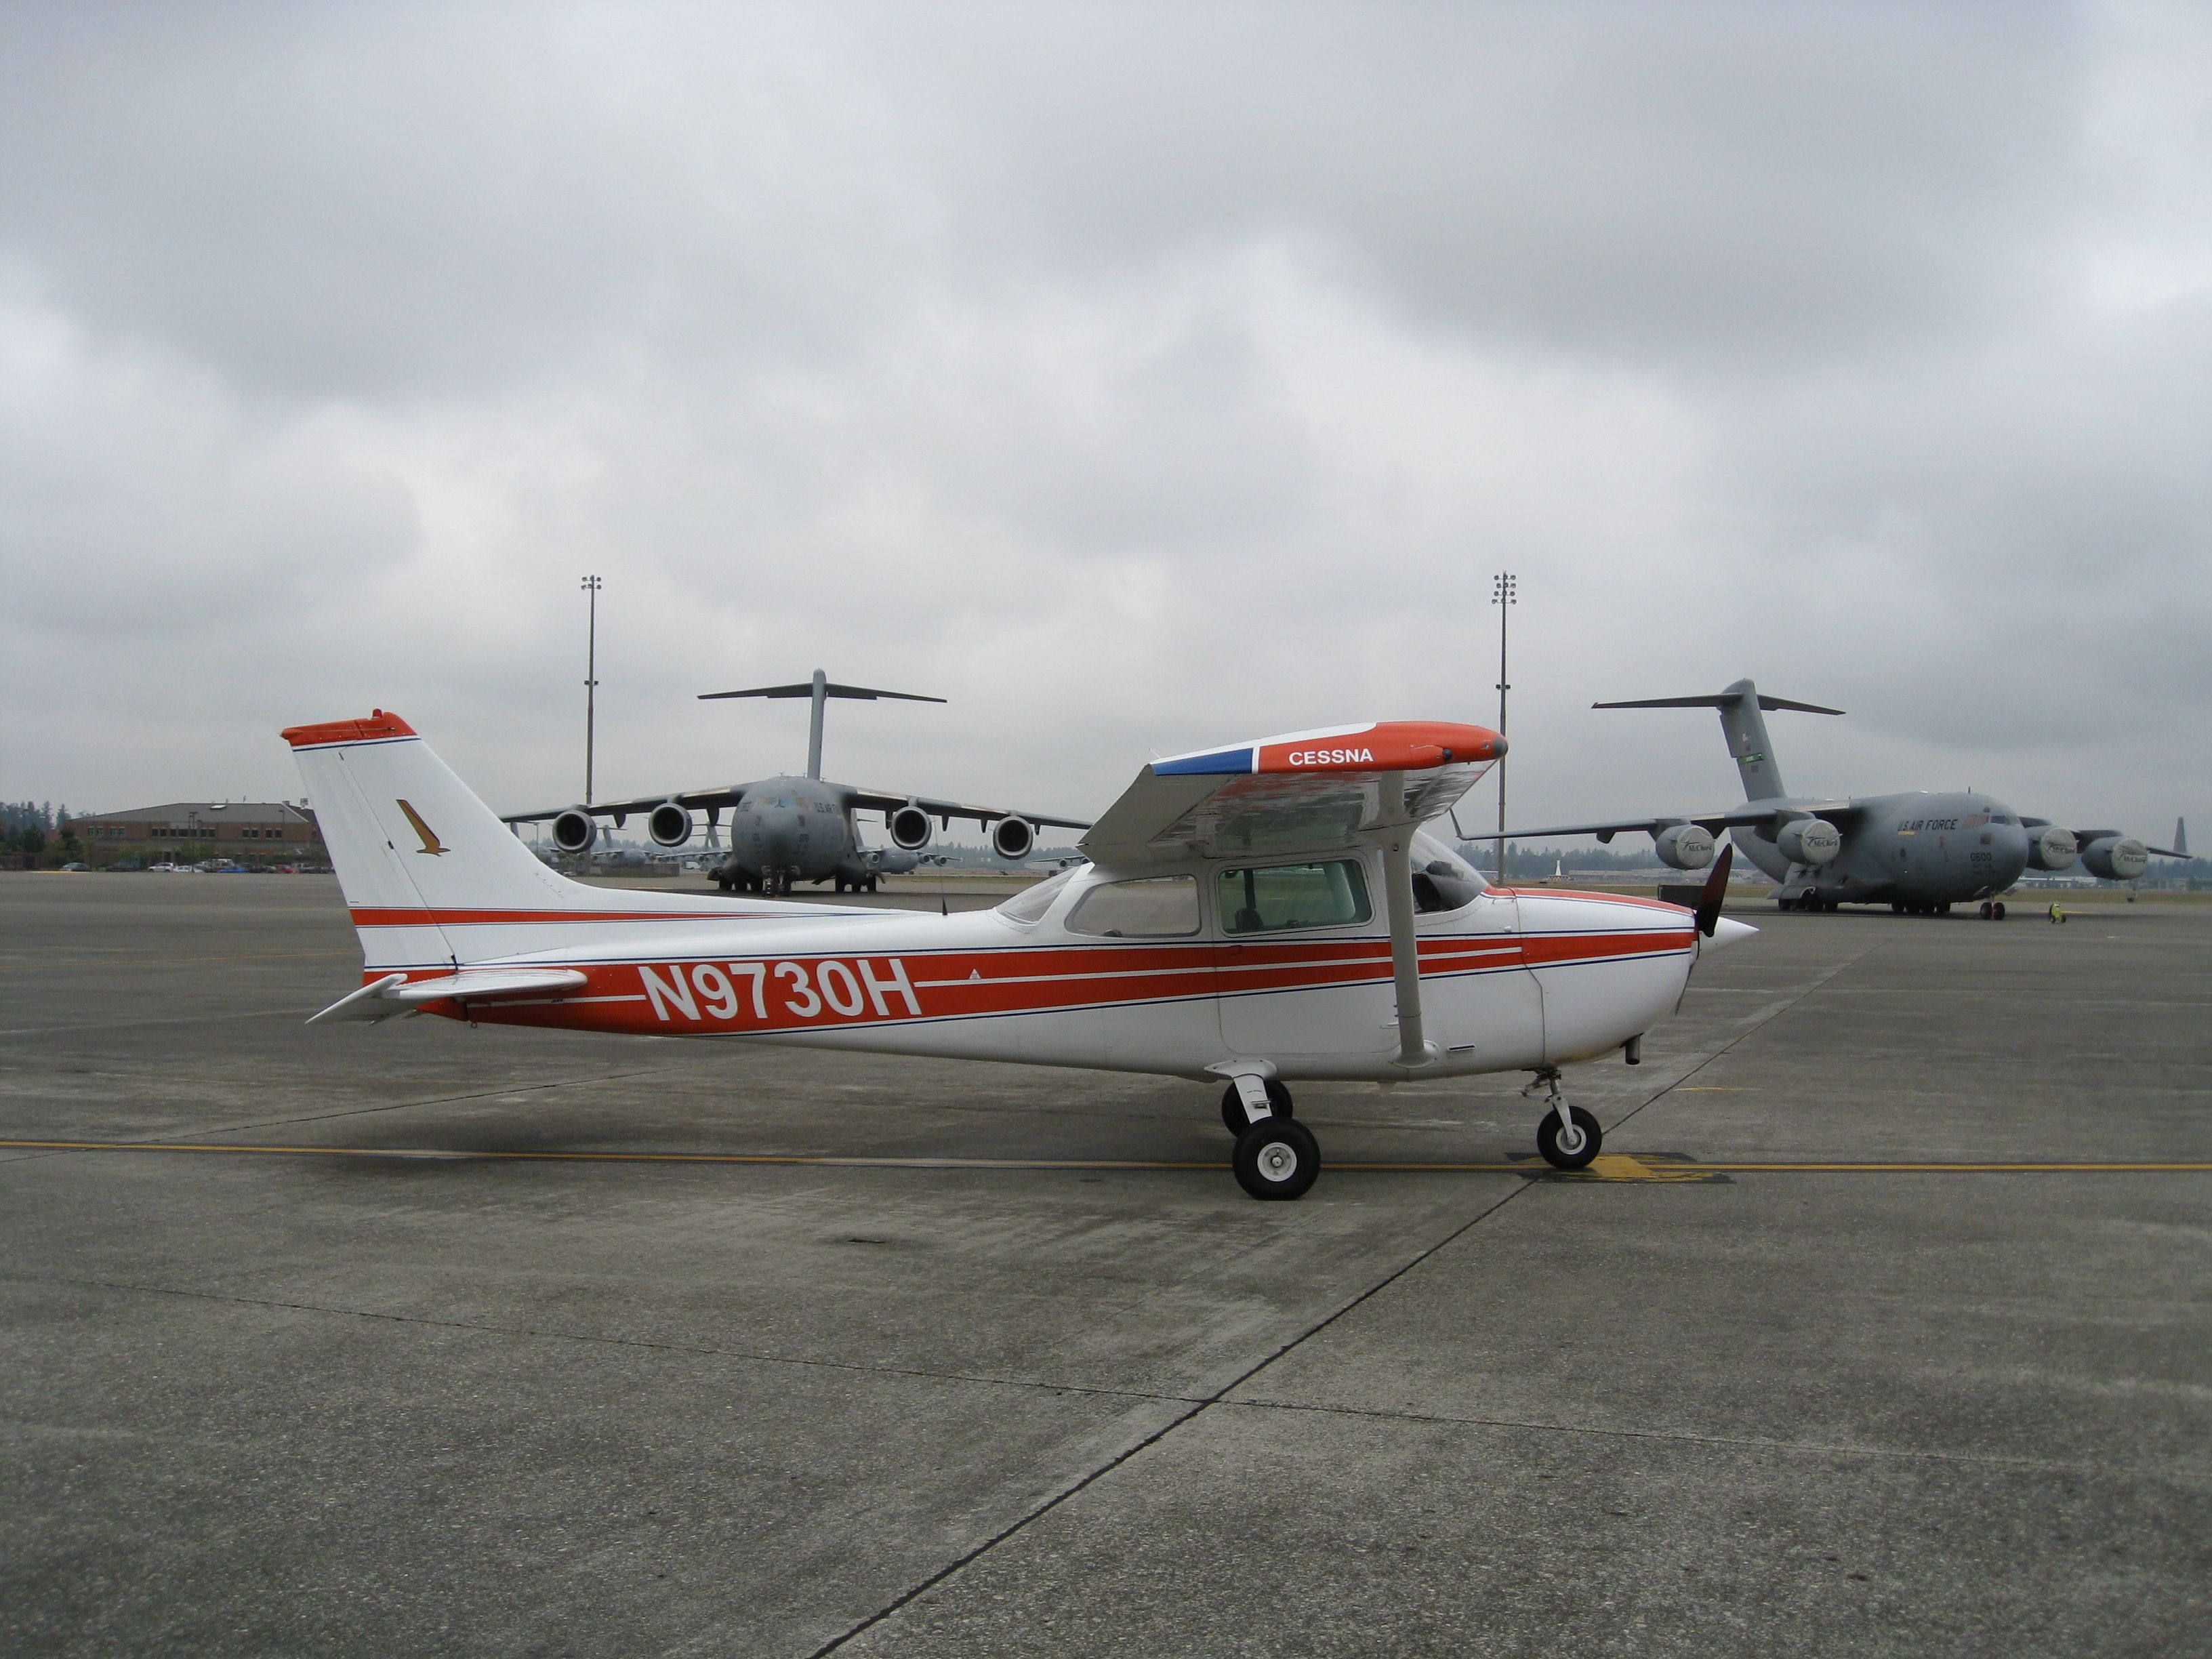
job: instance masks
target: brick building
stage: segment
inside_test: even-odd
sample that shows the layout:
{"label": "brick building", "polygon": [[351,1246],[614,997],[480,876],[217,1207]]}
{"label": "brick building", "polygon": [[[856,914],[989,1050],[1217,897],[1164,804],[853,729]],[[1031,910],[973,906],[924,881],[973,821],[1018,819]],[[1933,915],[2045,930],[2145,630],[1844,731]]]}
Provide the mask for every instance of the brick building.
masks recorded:
{"label": "brick building", "polygon": [[178,803],[112,813],[71,816],[67,827],[78,837],[85,860],[98,867],[123,860],[195,862],[222,857],[241,863],[328,863],[328,854],[312,811],[289,802]]}

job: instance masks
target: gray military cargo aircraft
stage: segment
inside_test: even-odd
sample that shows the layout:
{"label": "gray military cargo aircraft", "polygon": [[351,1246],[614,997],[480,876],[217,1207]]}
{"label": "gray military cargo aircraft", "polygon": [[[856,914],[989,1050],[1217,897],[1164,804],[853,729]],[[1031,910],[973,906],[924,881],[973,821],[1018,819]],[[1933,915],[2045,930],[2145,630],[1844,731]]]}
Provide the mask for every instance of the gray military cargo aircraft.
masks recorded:
{"label": "gray military cargo aircraft", "polygon": [[[696,831],[695,811],[706,813],[706,848],[714,850],[721,812],[729,811],[729,852],[712,872],[717,886],[775,896],[787,893],[793,882],[835,881],[836,890],[875,890],[880,876],[913,871],[932,838],[933,823],[947,830],[953,819],[972,820],[988,829],[992,848],[1002,860],[1018,864],[1034,850],[1037,826],[1085,829],[1088,823],[826,781],[821,776],[824,712],[828,699],[945,702],[941,698],[836,684],[817,668],[808,682],[701,695],[701,700],[808,698],[811,703],[806,773],[613,802],[590,803],[505,816],[509,825],[550,821],[553,842],[564,853],[582,854],[596,842],[601,817],[622,828],[631,814],[644,814],[654,844],[672,850],[689,843]],[[873,849],[862,845],[854,814],[857,810],[882,810],[893,847]]]}
{"label": "gray military cargo aircraft", "polygon": [[2129,882],[2145,873],[2151,855],[2182,857],[2111,828],[2069,830],[2043,818],[2021,817],[2002,801],[1978,792],[1913,793],[1836,799],[1791,796],[1785,790],[1761,711],[1788,710],[1835,716],[1842,710],[1763,695],[1747,678],[1716,695],[1596,703],[1597,708],[1715,708],[1739,772],[1747,799],[1727,811],[1525,830],[1468,837],[1478,842],[1591,834],[1604,843],[1623,832],[1649,832],[1661,862],[1680,870],[1699,869],[1713,860],[1716,835],[1725,830],[1743,854],[1780,884],[1774,896],[1780,908],[1834,912],[1841,903],[1887,904],[1898,914],[1945,914],[1956,903],[1978,902],[1984,919],[2003,919],[2002,895],[2028,869],[2057,872],[2079,863],[2100,878]]}

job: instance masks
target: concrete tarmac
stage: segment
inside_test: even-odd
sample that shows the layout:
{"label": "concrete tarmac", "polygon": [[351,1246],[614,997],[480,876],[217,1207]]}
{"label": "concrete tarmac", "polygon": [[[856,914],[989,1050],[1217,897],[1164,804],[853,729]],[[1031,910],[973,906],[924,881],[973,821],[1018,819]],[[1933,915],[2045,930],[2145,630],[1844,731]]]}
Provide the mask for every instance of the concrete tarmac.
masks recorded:
{"label": "concrete tarmac", "polygon": [[1298,1204],[1255,1204],[1233,1185],[1212,1091],[1167,1079],[405,1022],[306,1030],[305,1017],[357,984],[358,951],[329,878],[0,875],[0,1650],[11,1654],[1018,1655],[2199,1654],[2212,1644],[2212,905],[2101,906],[2069,924],[1745,912],[1761,936],[1708,963],[1637,1069],[1613,1061],[1569,1073],[1608,1132],[1601,1175],[1558,1178],[1530,1166],[1536,1110],[1510,1079],[1298,1091],[1328,1168]]}

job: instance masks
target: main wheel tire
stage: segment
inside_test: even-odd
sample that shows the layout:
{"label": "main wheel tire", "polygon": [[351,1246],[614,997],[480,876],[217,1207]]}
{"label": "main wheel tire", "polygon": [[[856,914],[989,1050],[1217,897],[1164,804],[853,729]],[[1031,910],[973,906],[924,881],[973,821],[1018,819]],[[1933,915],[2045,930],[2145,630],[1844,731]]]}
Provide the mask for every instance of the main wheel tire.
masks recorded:
{"label": "main wheel tire", "polygon": [[1249,1195],[1260,1200],[1296,1200],[1311,1188],[1320,1170],[1318,1146],[1310,1132],[1292,1119],[1276,1115],[1251,1125],[1239,1135],[1231,1162],[1237,1181]]}
{"label": "main wheel tire", "polygon": [[1992,908],[1992,920],[2002,921],[2006,918],[2006,907],[2001,900],[1994,902]]}
{"label": "main wheel tire", "polygon": [[[1221,1111],[1224,1125],[1233,1137],[1240,1137],[1251,1124],[1237,1086],[1232,1083],[1225,1090],[1221,1101]],[[1265,1080],[1265,1086],[1274,1115],[1289,1120],[1294,1115],[1291,1092],[1279,1080],[1269,1079]]]}
{"label": "main wheel tire", "polygon": [[1556,1112],[1547,1111],[1539,1124],[1537,1133],[1538,1148],[1543,1158],[1555,1168],[1567,1171],[1586,1168],[1598,1154],[1602,1144],[1602,1130],[1595,1115],[1581,1107],[1570,1107],[1570,1115],[1574,1128],[1580,1133],[1581,1145],[1571,1152],[1561,1149],[1560,1125]]}

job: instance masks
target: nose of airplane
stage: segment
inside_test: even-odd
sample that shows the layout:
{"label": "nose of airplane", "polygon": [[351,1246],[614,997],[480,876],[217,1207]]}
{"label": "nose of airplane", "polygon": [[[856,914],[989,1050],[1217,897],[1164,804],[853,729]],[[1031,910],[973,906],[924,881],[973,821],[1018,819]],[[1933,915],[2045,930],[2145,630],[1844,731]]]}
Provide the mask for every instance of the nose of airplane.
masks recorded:
{"label": "nose of airplane", "polygon": [[1992,824],[1990,833],[1993,856],[1991,874],[1994,884],[1999,888],[2008,887],[2026,871],[2028,860],[2029,836],[2027,830],[2016,824]]}
{"label": "nose of airplane", "polygon": [[759,826],[761,852],[769,862],[779,864],[787,862],[794,851],[798,828],[795,815],[788,809],[771,808],[762,811]]}
{"label": "nose of airplane", "polygon": [[1716,919],[1714,933],[1701,943],[1701,952],[1717,951],[1755,935],[1759,930],[1748,924],[1724,916]]}

